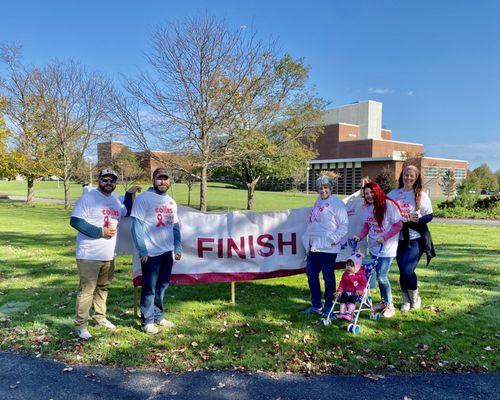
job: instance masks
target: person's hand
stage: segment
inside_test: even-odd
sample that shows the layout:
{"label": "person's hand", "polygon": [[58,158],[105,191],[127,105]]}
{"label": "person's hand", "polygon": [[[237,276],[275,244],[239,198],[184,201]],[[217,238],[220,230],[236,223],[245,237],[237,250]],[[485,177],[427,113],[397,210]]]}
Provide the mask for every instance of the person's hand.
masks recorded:
{"label": "person's hand", "polygon": [[385,240],[382,236],[376,239],[376,241],[377,243],[382,244],[386,241]]}
{"label": "person's hand", "polygon": [[343,292],[339,291],[335,294],[336,298],[340,298],[342,293]]}
{"label": "person's hand", "polygon": [[355,235],[353,237],[353,241],[355,242],[359,242],[361,240],[359,236]]}
{"label": "person's hand", "polygon": [[354,293],[358,296],[362,296],[363,295],[363,291],[359,291],[359,290]]}
{"label": "person's hand", "polygon": [[143,264],[147,263],[148,259],[148,256],[142,256],[140,257],[141,263],[145,263]]}
{"label": "person's hand", "polygon": [[133,194],[136,193],[141,192],[142,188],[140,186],[136,185],[132,186],[127,190],[127,193]]}
{"label": "person's hand", "polygon": [[182,258],[182,253],[175,253],[175,260],[178,261]]}
{"label": "person's hand", "polygon": [[103,236],[106,238],[111,238],[116,235],[117,231],[117,229],[108,227],[104,227],[102,228],[103,232]]}

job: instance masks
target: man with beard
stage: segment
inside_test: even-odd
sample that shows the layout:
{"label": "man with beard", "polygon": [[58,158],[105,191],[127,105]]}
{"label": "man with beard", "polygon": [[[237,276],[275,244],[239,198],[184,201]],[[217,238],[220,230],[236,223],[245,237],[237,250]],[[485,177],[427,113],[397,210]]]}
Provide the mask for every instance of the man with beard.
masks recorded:
{"label": "man with beard", "polygon": [[168,287],[174,258],[180,261],[182,251],[180,229],[176,202],[166,193],[171,184],[167,170],[160,166],[153,173],[152,182],[153,186],[137,198],[133,206],[131,215],[132,219],[132,236],[141,260],[142,278],[141,299],[140,303],[142,328],[145,333],[154,334],[160,332],[155,324],[166,327],[173,327],[173,323],[164,318],[163,300],[165,291]]}
{"label": "man with beard", "polygon": [[125,195],[124,204],[112,194],[116,187],[118,176],[110,167],[100,171],[97,188],[82,195],[75,204],[69,224],[78,231],[76,243],[76,257],[80,280],[76,302],[75,333],[79,338],[87,340],[92,337],[87,328],[90,309],[93,304],[94,310],[93,320],[96,324],[114,331],[117,327],[106,318],[106,304],[108,289],[114,274],[114,266],[117,226],[121,218],[129,215],[132,204],[132,193],[141,189],[136,186],[130,188]]}

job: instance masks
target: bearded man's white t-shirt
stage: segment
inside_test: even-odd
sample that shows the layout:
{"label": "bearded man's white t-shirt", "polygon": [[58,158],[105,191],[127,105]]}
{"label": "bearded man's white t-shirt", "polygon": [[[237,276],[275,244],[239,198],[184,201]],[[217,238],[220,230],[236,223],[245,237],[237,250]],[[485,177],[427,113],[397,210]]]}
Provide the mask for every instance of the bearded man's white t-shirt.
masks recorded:
{"label": "bearded man's white t-shirt", "polygon": [[[85,220],[89,224],[99,227],[108,227],[110,219],[120,220],[127,212],[126,208],[115,195],[106,196],[97,188],[86,193],[79,198],[75,204],[71,216]],[[76,258],[85,260],[106,261],[114,260],[115,255],[116,235],[110,238],[92,238],[78,231],[76,242]]]}
{"label": "bearded man's white t-shirt", "polygon": [[179,222],[177,211],[177,203],[168,195],[160,195],[152,191],[147,191],[138,196],[133,205],[131,216],[140,220],[144,223],[144,240],[147,250],[148,256],[157,256],[174,249],[173,225]]}

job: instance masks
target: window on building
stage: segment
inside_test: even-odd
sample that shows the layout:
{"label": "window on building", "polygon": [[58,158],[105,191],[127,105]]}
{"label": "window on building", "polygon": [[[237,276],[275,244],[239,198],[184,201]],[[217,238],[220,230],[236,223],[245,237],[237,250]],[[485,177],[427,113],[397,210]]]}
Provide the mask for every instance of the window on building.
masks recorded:
{"label": "window on building", "polygon": [[344,194],[352,194],[353,192],[353,168],[352,163],[346,163],[345,174],[345,190]]}
{"label": "window on building", "polygon": [[424,177],[429,178],[437,178],[438,172],[436,167],[424,167],[423,173]]}
{"label": "window on building", "polygon": [[450,168],[440,168],[440,175],[441,177],[446,176],[446,175],[448,172],[452,172],[452,169]]}
{"label": "window on building", "polygon": [[354,173],[354,191],[357,191],[361,189],[362,173],[361,168],[361,164],[360,162],[356,162],[355,164]]}
{"label": "window on building", "polygon": [[456,180],[457,179],[464,179],[466,175],[466,170],[462,168],[455,168],[455,172],[454,172]]}
{"label": "window on building", "polygon": [[340,167],[337,169],[338,176],[337,183],[337,194],[345,194],[345,170],[343,165],[342,163],[342,167],[338,166]]}

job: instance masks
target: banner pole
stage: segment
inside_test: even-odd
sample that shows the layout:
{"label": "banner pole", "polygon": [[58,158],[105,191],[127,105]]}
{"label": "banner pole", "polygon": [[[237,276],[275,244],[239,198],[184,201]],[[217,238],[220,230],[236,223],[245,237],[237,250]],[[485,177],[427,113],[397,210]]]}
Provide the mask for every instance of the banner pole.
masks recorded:
{"label": "banner pole", "polygon": [[230,282],[231,286],[231,303],[234,307],[235,303],[235,282]]}

